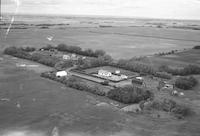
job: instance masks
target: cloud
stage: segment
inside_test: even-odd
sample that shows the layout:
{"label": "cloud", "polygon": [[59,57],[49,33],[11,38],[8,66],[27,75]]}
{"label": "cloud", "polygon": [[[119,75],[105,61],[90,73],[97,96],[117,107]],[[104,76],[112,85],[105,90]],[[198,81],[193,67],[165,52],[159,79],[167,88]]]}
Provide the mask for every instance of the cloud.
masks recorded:
{"label": "cloud", "polygon": [[[200,9],[200,5],[199,0],[20,0],[21,5],[20,6],[19,13],[40,14],[66,14],[89,15],[105,15],[122,16],[145,17],[165,18],[196,19],[200,19],[200,15],[199,13]],[[14,5],[16,4],[11,0],[2,0],[4,5],[3,9],[8,11],[12,11]]]}

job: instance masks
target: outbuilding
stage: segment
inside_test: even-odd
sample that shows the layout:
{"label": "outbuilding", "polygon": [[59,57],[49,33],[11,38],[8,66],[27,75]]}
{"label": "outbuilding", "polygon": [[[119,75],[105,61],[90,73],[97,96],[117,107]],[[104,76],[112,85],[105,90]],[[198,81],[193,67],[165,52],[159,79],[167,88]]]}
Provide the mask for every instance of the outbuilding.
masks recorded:
{"label": "outbuilding", "polygon": [[59,71],[57,72],[56,73],[56,77],[63,77],[67,76],[67,72],[65,71]]}
{"label": "outbuilding", "polygon": [[116,74],[120,74],[121,73],[120,70],[116,70],[115,73]]}

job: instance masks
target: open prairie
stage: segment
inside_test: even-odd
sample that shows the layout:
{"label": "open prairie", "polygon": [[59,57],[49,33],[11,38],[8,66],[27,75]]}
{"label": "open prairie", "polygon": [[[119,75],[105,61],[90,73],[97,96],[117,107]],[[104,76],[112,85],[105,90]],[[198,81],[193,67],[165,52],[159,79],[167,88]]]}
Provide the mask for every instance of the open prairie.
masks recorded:
{"label": "open prairie", "polygon": [[[150,136],[160,135],[165,136],[186,136],[190,135],[195,136],[199,136],[200,130],[199,126],[200,121],[199,110],[199,95],[198,91],[189,93],[187,97],[192,98],[193,107],[195,107],[196,114],[183,120],[178,120],[171,117],[167,114],[161,114],[161,118],[154,118],[154,114],[136,114],[132,115],[120,111],[110,104],[116,102],[111,100],[84,92],[65,87],[64,85],[45,79],[43,79],[33,71],[17,68],[11,57],[6,59],[4,57],[0,62],[0,89],[1,87],[0,96],[0,135],[7,136],[29,135],[32,136],[47,136],[51,135],[52,129],[56,126],[59,131],[61,136],[69,136],[73,135],[80,136],[143,136],[147,135]],[[108,103],[108,105],[102,104],[103,103]]]}
{"label": "open prairie", "polygon": [[[38,48],[47,44],[58,45],[56,44],[64,43],[68,45],[75,45],[79,46],[83,48],[102,49],[104,50],[117,59],[122,58],[130,58],[134,56],[150,55],[159,52],[164,52],[169,51],[175,49],[179,49],[190,48],[196,45],[200,45],[200,31],[191,29],[180,29],[174,28],[172,24],[176,24],[177,25],[182,24],[185,26],[189,25],[194,25],[199,26],[200,23],[197,21],[190,21],[166,20],[138,19],[99,18],[89,18],[79,17],[75,18],[71,17],[62,17],[58,18],[52,17],[30,17],[16,16],[16,21],[12,26],[10,31],[6,37],[6,29],[10,23],[9,18],[5,22],[1,24],[1,47],[10,46],[33,46]],[[163,25],[159,26],[155,24],[162,21]],[[53,37],[49,41],[48,37]]]}
{"label": "open prairie", "polygon": [[[149,113],[144,112],[140,114],[132,113],[126,113],[119,110],[126,105],[104,97],[94,95],[90,93],[69,88],[62,84],[40,77],[41,72],[52,70],[52,69],[37,63],[5,55],[0,54],[0,136],[50,136],[54,127],[58,128],[60,136],[199,136],[200,132],[200,99],[199,84],[192,90],[182,91],[185,95],[181,97],[176,97],[177,101],[182,101],[190,106],[194,111],[193,115],[179,120],[167,112],[159,111],[152,111]],[[24,18],[18,16],[7,36],[6,33],[9,22],[7,19],[5,23],[1,23],[0,36],[0,51],[9,46],[30,46],[39,48],[49,44],[56,45],[62,43],[69,45],[76,45],[82,48],[103,49],[115,59],[126,58],[131,58],[135,56],[151,55],[160,52],[165,52],[173,50],[182,50],[185,48],[191,48],[196,45],[200,45],[200,31],[195,28],[187,28],[184,26],[193,26],[193,22],[199,28],[199,21],[195,22],[191,21],[187,22],[175,20],[156,20],[130,19],[126,20],[105,18],[101,19],[93,18],[76,18],[70,17],[64,18],[46,17],[28,17]],[[183,52],[179,52],[176,54],[161,56],[148,56],[139,62],[148,64],[154,67],[158,67],[163,64],[178,67],[189,64],[199,64],[199,50],[188,49]],[[38,67],[27,68],[19,67],[20,64],[33,65]],[[98,70],[96,69],[88,69],[88,73]],[[133,74],[135,73],[123,70],[127,74]],[[200,82],[200,75],[194,75],[199,80]],[[154,80],[147,85],[152,86]],[[88,84],[95,86],[93,82]],[[112,68],[107,67],[109,71]]]}

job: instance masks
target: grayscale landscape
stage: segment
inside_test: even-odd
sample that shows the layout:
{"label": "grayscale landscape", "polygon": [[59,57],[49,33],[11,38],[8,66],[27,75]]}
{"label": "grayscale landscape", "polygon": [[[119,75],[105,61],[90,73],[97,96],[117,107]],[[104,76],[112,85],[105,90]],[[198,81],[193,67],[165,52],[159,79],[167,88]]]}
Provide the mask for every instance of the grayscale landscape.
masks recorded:
{"label": "grayscale landscape", "polygon": [[[197,19],[159,19],[147,17],[125,17],[90,15],[51,15],[17,14],[4,13],[1,18],[0,29],[0,136],[200,136],[200,21]],[[14,22],[11,21],[14,16]]]}

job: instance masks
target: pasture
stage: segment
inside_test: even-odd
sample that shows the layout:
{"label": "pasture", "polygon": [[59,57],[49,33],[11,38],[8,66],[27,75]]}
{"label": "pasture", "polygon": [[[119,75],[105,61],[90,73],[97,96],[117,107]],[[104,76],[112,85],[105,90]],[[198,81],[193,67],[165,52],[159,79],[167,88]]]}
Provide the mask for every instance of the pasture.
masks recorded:
{"label": "pasture", "polygon": [[[199,31],[179,29],[163,28],[139,27],[111,27],[107,28],[73,27],[66,27],[62,29],[57,28],[41,29],[33,27],[34,28],[22,29],[12,29],[5,40],[5,29],[1,30],[1,50],[8,46],[31,46],[39,48],[48,44],[56,45],[62,43],[69,45],[76,45],[81,47],[85,49],[89,48],[96,49],[103,49],[115,59],[126,58],[131,58],[135,56],[151,55],[155,53],[162,52],[170,51],[176,49],[191,48],[196,45],[200,44],[199,37],[200,33]],[[54,38],[50,41],[47,39],[50,35]]]}
{"label": "pasture", "polygon": [[[86,92],[79,91],[66,87],[59,83],[50,80],[44,79],[32,71],[28,71],[23,69],[18,69],[13,61],[8,61],[5,59],[0,62],[0,89],[1,87],[0,98],[7,98],[11,101],[0,101],[0,133],[1,135],[5,134],[9,136],[13,136],[14,134],[29,135],[48,136],[56,125],[57,126],[61,135],[61,136],[70,135],[76,135],[80,136],[84,135],[103,136],[111,135],[117,136],[125,135],[130,136],[134,135],[141,136],[147,135],[151,136],[158,135],[166,136],[171,135],[191,135],[198,136],[200,132],[199,125],[200,120],[198,103],[199,95],[195,95],[195,99],[193,96],[193,106],[197,112],[196,115],[181,121],[168,117],[156,119],[153,114],[136,114],[132,115],[121,112],[111,106],[98,106],[96,105],[102,102],[111,103],[117,103],[104,97],[96,96]],[[21,106],[20,108],[16,107],[18,102]]]}

